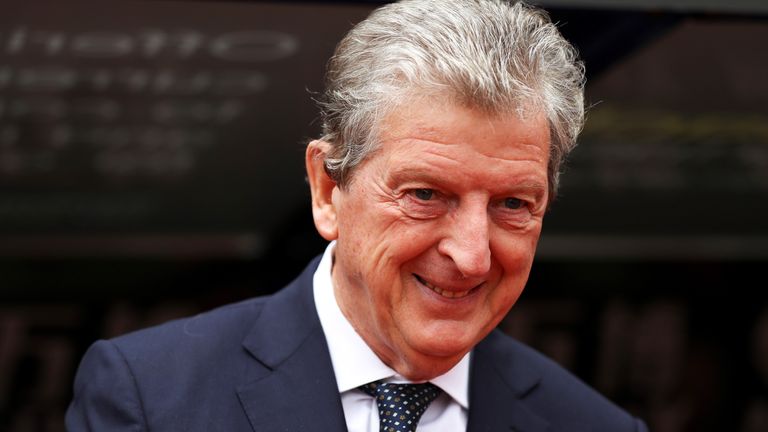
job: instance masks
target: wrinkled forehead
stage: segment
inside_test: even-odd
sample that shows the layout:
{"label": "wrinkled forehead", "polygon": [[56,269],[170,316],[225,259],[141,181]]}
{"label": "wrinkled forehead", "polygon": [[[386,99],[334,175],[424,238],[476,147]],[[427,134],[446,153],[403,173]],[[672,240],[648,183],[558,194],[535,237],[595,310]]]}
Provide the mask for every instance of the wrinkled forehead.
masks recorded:
{"label": "wrinkled forehead", "polygon": [[[515,113],[498,113],[490,114],[478,109],[448,103],[443,100],[419,99],[402,106],[388,114],[381,122],[378,137],[378,150],[368,157],[375,157],[380,153],[385,153],[391,157],[396,151],[400,158],[419,158],[430,159],[435,156],[448,157],[460,163],[464,159],[469,160],[474,155],[484,155],[493,160],[515,160],[520,158],[535,159],[538,163],[547,164],[550,143],[548,123],[543,115],[530,113],[522,118]],[[461,169],[461,164],[453,166],[453,169]]]}
{"label": "wrinkled forehead", "polygon": [[372,136],[378,146],[385,139],[397,138],[399,134],[417,132],[424,135],[439,138],[444,127],[454,122],[461,122],[465,116],[455,116],[450,119],[446,118],[447,113],[463,112],[472,114],[472,120],[497,123],[512,121],[525,123],[540,124],[543,119],[549,133],[550,124],[545,111],[539,102],[531,98],[491,105],[471,99],[460,93],[446,89],[439,91],[406,89],[399,96],[384,104],[373,126]]}
{"label": "wrinkled forehead", "polygon": [[433,76],[423,82],[418,81],[412,82],[396,80],[391,83],[387,93],[381,105],[385,106],[400,107],[420,103],[424,101],[434,105],[442,106],[451,105],[481,112],[490,117],[499,116],[516,115],[520,117],[535,115],[546,110],[543,96],[529,89],[522,88],[518,91],[509,93],[501,92],[491,95],[487,92],[481,95],[471,82],[464,82],[451,80],[445,81],[440,76]]}

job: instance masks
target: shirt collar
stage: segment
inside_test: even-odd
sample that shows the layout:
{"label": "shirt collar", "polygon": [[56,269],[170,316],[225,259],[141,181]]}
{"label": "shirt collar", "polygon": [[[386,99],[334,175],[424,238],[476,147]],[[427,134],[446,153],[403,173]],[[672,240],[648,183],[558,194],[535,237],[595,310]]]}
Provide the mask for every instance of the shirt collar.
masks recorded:
{"label": "shirt collar", "polygon": [[[409,382],[405,378],[382,362],[368,346],[342,313],[335,298],[331,273],[335,242],[330,242],[313,277],[313,293],[317,311],[329,349],[339,391],[341,393],[354,389],[361,385],[380,380],[395,382]],[[468,408],[469,352],[452,369],[429,381],[440,388],[464,408]]]}

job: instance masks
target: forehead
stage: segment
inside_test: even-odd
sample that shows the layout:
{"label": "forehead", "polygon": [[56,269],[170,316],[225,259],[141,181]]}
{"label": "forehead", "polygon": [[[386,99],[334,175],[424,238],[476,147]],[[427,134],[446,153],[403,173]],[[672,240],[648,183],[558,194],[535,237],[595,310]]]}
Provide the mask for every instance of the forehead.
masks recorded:
{"label": "forehead", "polygon": [[381,124],[379,135],[380,148],[364,163],[370,168],[362,170],[375,177],[363,176],[376,183],[381,179],[386,188],[396,192],[411,188],[434,188],[450,194],[481,193],[485,195],[517,194],[526,191],[536,203],[545,202],[548,196],[549,128],[545,117],[539,113],[523,117],[512,115],[491,115],[479,110],[432,100],[421,100],[402,106],[391,113]]}
{"label": "forehead", "polygon": [[459,162],[466,158],[488,158],[487,162],[516,162],[527,161],[547,165],[549,158],[550,134],[547,119],[539,110],[522,114],[510,113],[490,114],[484,111],[431,98],[414,99],[409,103],[401,105],[384,118],[378,134],[383,153],[393,156],[404,153],[401,157],[430,157],[421,153],[425,153],[436,157],[449,156]]}

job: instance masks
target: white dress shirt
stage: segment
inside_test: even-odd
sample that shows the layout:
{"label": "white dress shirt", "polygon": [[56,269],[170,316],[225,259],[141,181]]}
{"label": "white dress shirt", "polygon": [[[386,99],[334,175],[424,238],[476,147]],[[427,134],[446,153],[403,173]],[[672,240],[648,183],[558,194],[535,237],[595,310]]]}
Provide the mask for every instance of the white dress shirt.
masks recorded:
{"label": "white dress shirt", "polygon": [[[399,383],[410,382],[381,361],[354,329],[343,314],[335,298],[331,273],[335,242],[330,242],[313,277],[314,300],[329,349],[339,391],[349,432],[379,432],[379,418],[376,400],[356,387],[377,380]],[[466,431],[468,408],[469,352],[456,366],[446,373],[429,381],[444,391],[428,408],[423,415],[418,425],[418,432],[437,432]]]}

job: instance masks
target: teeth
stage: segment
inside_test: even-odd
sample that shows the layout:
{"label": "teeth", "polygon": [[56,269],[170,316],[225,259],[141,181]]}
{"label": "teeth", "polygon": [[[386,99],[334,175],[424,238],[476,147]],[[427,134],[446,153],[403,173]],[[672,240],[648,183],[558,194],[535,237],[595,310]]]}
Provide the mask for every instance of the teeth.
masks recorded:
{"label": "teeth", "polygon": [[452,291],[444,290],[431,284],[418,276],[418,280],[433,291],[444,297],[449,298],[461,298],[466,296],[470,293],[471,289],[462,291]]}

